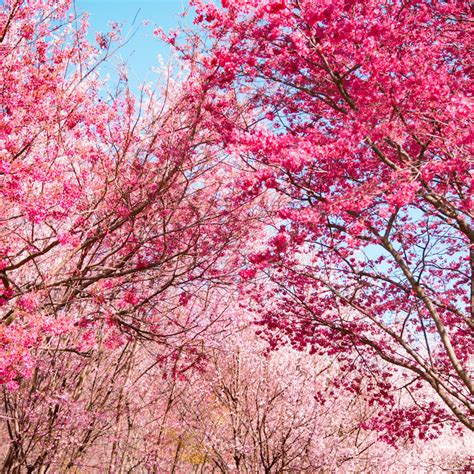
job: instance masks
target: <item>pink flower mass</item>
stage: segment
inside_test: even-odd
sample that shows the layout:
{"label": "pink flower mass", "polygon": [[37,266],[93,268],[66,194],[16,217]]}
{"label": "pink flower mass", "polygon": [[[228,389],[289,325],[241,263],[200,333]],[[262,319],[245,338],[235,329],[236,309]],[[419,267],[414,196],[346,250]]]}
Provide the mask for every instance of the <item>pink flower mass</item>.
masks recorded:
{"label": "pink flower mass", "polygon": [[5,0],[0,6],[0,436],[0,471],[7,473],[285,473],[473,472],[474,468],[474,303],[473,154],[472,12],[468,1],[394,0],[191,0],[187,16],[194,25],[167,32],[155,26],[152,42],[168,44],[173,56],[168,66],[160,65],[156,82],[135,87],[119,52],[130,39],[117,21],[105,32],[89,32],[88,15],[79,12],[72,0]]}

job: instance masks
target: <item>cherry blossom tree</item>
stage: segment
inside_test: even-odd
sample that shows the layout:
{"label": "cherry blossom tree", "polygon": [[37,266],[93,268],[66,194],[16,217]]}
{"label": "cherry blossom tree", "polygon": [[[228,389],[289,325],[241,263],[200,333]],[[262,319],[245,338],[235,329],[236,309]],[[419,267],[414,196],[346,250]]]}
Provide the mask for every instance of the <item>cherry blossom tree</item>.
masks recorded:
{"label": "cherry blossom tree", "polygon": [[[255,337],[253,328],[244,326],[240,317],[240,327],[207,351],[208,361],[205,372],[189,374],[191,384],[181,385],[182,392],[176,398],[172,415],[177,422],[174,426],[176,452],[166,466],[174,465],[178,472],[188,472],[199,467],[220,472],[367,472],[419,472],[423,469],[435,472],[445,469],[464,468],[469,461],[469,454],[474,439],[453,437],[449,429],[444,431],[439,439],[409,442],[409,433],[394,446],[387,446],[377,431],[361,425],[381,409],[370,404],[364,394],[354,395],[337,387],[338,373],[341,369],[335,359],[327,357],[316,358],[310,354],[287,347],[267,353],[265,343]],[[444,442],[446,446],[444,453],[436,452]]]}
{"label": "cherry blossom tree", "polygon": [[105,344],[115,348],[136,337],[164,342],[198,324],[190,312],[185,319],[172,310],[185,305],[202,289],[226,283],[233,270],[239,242],[252,221],[244,207],[233,205],[230,187],[224,186],[233,169],[219,163],[219,158],[208,145],[211,139],[202,105],[206,95],[196,95],[190,79],[184,88],[173,78],[164,76],[156,88],[144,87],[136,98],[129,89],[125,66],[120,68],[118,82],[113,86],[100,79],[99,69],[120,43],[119,28],[114,24],[108,34],[98,35],[95,46],[86,40],[87,18],[78,18],[70,11],[71,2],[10,0],[1,5],[0,18],[2,73],[0,80],[1,107],[0,128],[0,194],[1,198],[0,261],[1,350],[0,382],[14,389],[36,364],[31,349],[56,336],[77,332],[83,334],[80,346],[60,348],[82,352],[97,344],[96,337],[105,322],[109,334]]}
{"label": "cherry blossom tree", "polygon": [[[470,53],[472,41],[469,6],[466,2],[311,0],[245,0],[223,1],[221,6],[198,0],[196,20],[208,34],[206,38],[191,36],[181,51],[203,75],[203,89],[213,87],[216,124],[227,154],[237,156],[254,170],[242,174],[240,200],[245,203],[264,193],[274,199],[267,222],[272,227],[266,248],[249,256],[248,267],[241,272],[242,278],[254,281],[255,311],[275,347],[286,340],[301,350],[309,346],[314,353],[339,355],[349,371],[359,370],[360,378],[350,382],[354,391],[360,391],[359,382],[372,379],[378,393],[372,397],[394,408],[394,394],[402,390],[414,397],[415,404],[407,413],[396,409],[392,417],[378,424],[393,428],[395,437],[411,425],[425,425],[451,419],[473,430],[473,307],[472,152]],[[429,385],[437,397],[431,406],[419,404],[413,392]],[[390,377],[401,367],[407,379],[395,387]]]}
{"label": "cherry blossom tree", "polygon": [[360,429],[360,423],[368,417],[364,400],[341,397],[337,400],[329,396],[335,368],[329,360],[316,364],[312,357],[287,348],[265,356],[263,343],[255,339],[251,329],[228,338],[225,344],[221,344],[210,357],[212,368],[202,375],[194,398],[198,403],[188,404],[184,398],[179,405],[182,416],[182,424],[189,427],[188,438],[199,441],[200,461],[216,467],[219,472],[263,472],[267,473],[288,471],[311,472],[322,472],[364,465],[368,470],[371,456],[375,466],[380,462],[370,449],[374,442],[373,433],[368,435]]}

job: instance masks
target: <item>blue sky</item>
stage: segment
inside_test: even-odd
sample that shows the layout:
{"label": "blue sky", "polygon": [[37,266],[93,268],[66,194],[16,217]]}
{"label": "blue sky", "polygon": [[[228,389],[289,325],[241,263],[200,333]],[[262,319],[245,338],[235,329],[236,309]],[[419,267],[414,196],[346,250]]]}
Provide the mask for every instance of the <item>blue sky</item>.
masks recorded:
{"label": "blue sky", "polygon": [[[96,32],[105,32],[109,30],[108,23],[112,21],[123,23],[123,30],[124,36],[130,31],[135,31],[133,38],[119,51],[118,56],[127,62],[132,85],[137,85],[145,80],[153,80],[153,75],[149,70],[158,64],[157,55],[161,55],[166,62],[169,56],[169,47],[152,34],[157,25],[166,31],[184,24],[190,25],[192,16],[184,19],[179,15],[187,6],[187,0],[76,0],[75,2],[78,13],[86,11],[90,14],[90,37],[94,38]],[[102,72],[114,74],[112,65]],[[142,25],[146,19],[150,22],[148,26]]]}

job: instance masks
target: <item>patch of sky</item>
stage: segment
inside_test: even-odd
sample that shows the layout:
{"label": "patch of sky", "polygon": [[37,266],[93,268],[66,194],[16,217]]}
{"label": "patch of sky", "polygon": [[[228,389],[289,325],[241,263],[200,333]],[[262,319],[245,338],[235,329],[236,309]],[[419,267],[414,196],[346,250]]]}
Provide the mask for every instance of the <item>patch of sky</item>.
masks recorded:
{"label": "patch of sky", "polygon": [[189,27],[192,23],[193,16],[192,11],[185,17],[180,14],[188,9],[188,2],[184,0],[75,0],[75,12],[79,15],[88,12],[90,27],[88,37],[90,41],[95,42],[96,33],[106,34],[111,28],[110,24],[116,22],[122,25],[123,45],[114,55],[112,59],[104,64],[100,69],[102,74],[109,75],[113,81],[118,78],[118,65],[126,63],[131,88],[136,91],[141,84],[156,80],[155,68],[161,69],[170,59],[172,55],[171,47],[159,39],[153,32],[156,28],[160,28],[165,32],[182,27]]}

